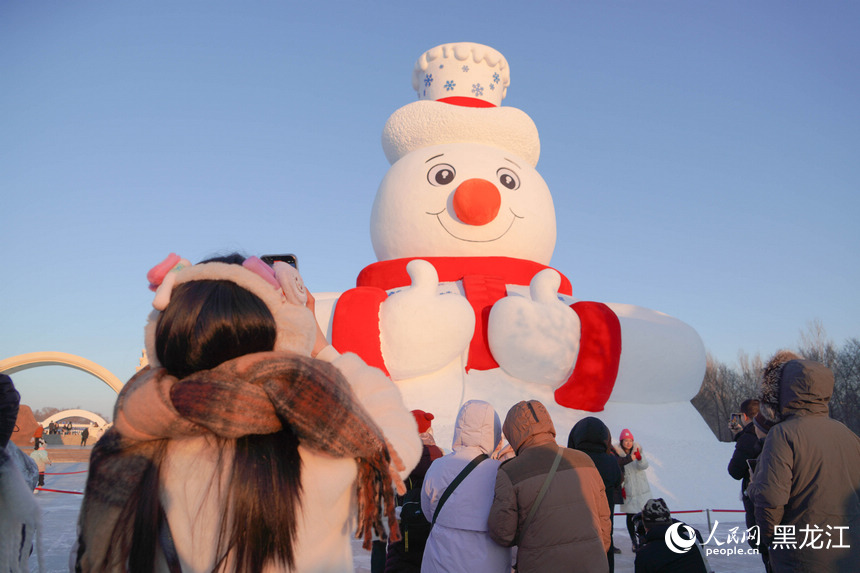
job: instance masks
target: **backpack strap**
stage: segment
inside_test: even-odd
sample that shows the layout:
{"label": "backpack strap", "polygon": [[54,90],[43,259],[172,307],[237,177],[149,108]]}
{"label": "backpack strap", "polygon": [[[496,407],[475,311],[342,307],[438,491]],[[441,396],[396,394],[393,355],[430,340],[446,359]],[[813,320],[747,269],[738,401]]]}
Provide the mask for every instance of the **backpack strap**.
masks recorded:
{"label": "backpack strap", "polygon": [[466,478],[469,473],[483,461],[488,458],[487,454],[482,453],[475,457],[456,477],[448,486],[442,495],[437,505],[433,515],[432,524],[435,524],[437,518],[441,508],[459,484]]}
{"label": "backpack strap", "polygon": [[559,446],[557,454],[535,501],[519,534],[519,540],[524,539],[524,534],[535,514],[544,497],[560,463],[562,456],[562,448]]}

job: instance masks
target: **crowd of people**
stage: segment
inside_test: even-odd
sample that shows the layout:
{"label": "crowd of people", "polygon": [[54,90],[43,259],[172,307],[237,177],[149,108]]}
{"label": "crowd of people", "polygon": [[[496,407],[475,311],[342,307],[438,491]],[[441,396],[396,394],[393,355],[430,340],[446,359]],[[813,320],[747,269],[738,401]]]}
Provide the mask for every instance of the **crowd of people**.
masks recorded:
{"label": "crowd of people", "polygon": [[48,435],[59,435],[63,436],[80,435],[80,446],[87,446],[91,434],[95,434],[95,439],[98,439],[105,430],[99,427],[97,423],[90,426],[85,426],[82,428],[75,427],[70,420],[66,423],[54,422],[50,422],[45,430]]}
{"label": "crowd of people", "polygon": [[46,430],[49,435],[53,434],[56,435],[69,435],[73,434],[77,432],[70,420],[69,421],[63,424],[59,422],[50,422]]}
{"label": "crowd of people", "polygon": [[[407,409],[394,382],[353,354],[341,355],[327,342],[314,316],[314,301],[295,269],[280,261],[268,266],[258,258],[227,255],[193,265],[173,254],[147,276],[156,295],[144,338],[150,363],[125,385],[116,402],[114,424],[94,446],[71,560],[75,571],[184,571],[311,572],[352,571],[351,537],[358,536],[372,553],[373,573],[613,571],[615,555],[625,550],[612,543],[615,507],[625,515],[637,572],[710,572],[699,531],[672,518],[666,500],[652,497],[645,451],[630,429],[622,428],[615,444],[604,421],[589,415],[575,424],[562,447],[548,409],[538,400],[519,401],[501,417],[487,401],[469,400],[458,410],[450,452],[435,444],[431,412]],[[758,527],[762,535],[752,540],[768,571],[850,571],[860,562],[860,438],[826,415],[834,378],[827,367],[780,352],[763,373],[761,397],[743,402],[729,474],[740,481],[748,528]],[[30,479],[42,486],[48,458],[38,439],[30,456],[15,460],[7,445],[19,405],[10,378],[0,377],[0,533],[13,542],[0,544],[0,571],[25,570],[36,526],[33,505],[9,502]],[[833,544],[792,547],[784,541],[785,527],[825,529]],[[667,545],[670,537],[686,550],[675,551]]]}

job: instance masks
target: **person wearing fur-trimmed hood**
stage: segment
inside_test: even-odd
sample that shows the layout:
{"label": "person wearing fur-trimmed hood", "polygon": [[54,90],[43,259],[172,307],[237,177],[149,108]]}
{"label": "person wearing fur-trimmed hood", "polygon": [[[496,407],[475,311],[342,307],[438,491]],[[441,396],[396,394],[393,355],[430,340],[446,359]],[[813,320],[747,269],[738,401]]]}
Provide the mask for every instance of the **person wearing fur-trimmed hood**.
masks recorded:
{"label": "person wearing fur-trimmed hood", "polygon": [[623,494],[624,500],[619,509],[626,514],[626,524],[633,546],[634,553],[638,548],[638,539],[632,517],[641,511],[645,504],[652,496],[649,482],[645,470],[650,466],[639,443],[635,441],[632,432],[625,428],[619,436],[619,443],[614,445],[615,450],[623,460],[624,479],[623,484]]}
{"label": "person wearing fur-trimmed hood", "polygon": [[[772,358],[764,369],[761,384],[760,413],[775,424],[768,432],[749,490],[755,504],[755,513],[763,543],[770,545],[770,562],[774,572],[801,571],[854,572],[860,562],[860,438],[840,422],[830,418],[828,404],[834,389],[834,373],[822,364],[801,358],[793,353],[781,351]],[[783,533],[791,536],[782,538]]]}

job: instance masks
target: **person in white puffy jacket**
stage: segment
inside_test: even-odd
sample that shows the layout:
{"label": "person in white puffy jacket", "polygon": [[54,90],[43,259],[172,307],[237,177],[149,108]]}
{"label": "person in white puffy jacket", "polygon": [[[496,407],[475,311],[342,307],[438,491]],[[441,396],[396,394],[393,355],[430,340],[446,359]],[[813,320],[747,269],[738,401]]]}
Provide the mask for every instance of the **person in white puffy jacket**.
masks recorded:
{"label": "person in white puffy jacket", "polygon": [[623,488],[624,503],[619,507],[621,511],[627,514],[626,524],[633,546],[633,552],[638,550],[638,538],[633,521],[634,515],[642,511],[645,504],[652,496],[649,482],[645,470],[650,466],[639,443],[634,441],[633,433],[628,429],[623,429],[619,437],[621,443],[613,445],[620,458],[619,464],[622,464],[624,473]]}
{"label": "person in white puffy jacket", "polygon": [[[497,469],[501,462],[494,459],[483,459],[453,491],[440,509],[426,546],[421,571],[427,573],[450,571],[508,573],[511,566],[511,550],[495,543],[488,535],[488,516],[493,500]],[[500,446],[502,438],[501,425],[498,415],[489,403],[471,399],[460,408],[455,424],[452,453],[434,461],[425,476],[421,498],[422,510],[428,520],[432,522],[440,500],[451,483],[470,462],[480,456],[489,456]]]}

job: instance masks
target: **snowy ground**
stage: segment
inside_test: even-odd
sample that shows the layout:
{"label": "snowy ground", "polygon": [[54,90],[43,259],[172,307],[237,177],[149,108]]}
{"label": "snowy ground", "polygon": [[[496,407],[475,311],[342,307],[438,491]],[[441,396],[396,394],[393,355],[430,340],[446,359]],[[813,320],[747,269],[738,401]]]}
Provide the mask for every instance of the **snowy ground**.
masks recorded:
{"label": "snowy ground", "polygon": [[[46,572],[67,572],[69,553],[74,541],[75,526],[82,499],[81,495],[40,490],[36,497],[42,510],[43,548]],[[694,507],[701,492],[724,489],[724,482],[728,480],[737,492],[737,484],[726,473],[725,466],[731,454],[731,445],[715,443],[712,457],[720,462],[712,473],[712,483],[691,484],[689,489],[683,497],[683,509],[740,509],[740,501],[727,500],[728,507]],[[86,477],[85,473],[88,463],[54,463],[46,478],[46,489],[82,492]],[[738,527],[740,532],[744,529],[743,516],[739,513],[711,513],[711,528],[715,530],[715,537],[723,544],[718,547],[714,541],[706,545],[706,549],[747,549],[747,544],[727,542],[731,528]],[[714,572],[748,573],[759,572],[765,570],[758,555],[710,555],[709,560]],[[616,556],[616,572],[633,572],[633,558],[623,516],[617,516],[615,520],[615,543],[623,552]],[[706,513],[688,513],[674,516],[699,529],[706,539],[711,531],[708,526]],[[354,544],[355,572],[370,573],[370,554],[361,548],[361,542],[357,540]],[[38,571],[35,555],[31,560],[31,571]],[[715,527],[714,520],[720,522]],[[673,509],[682,507],[676,504]]]}

